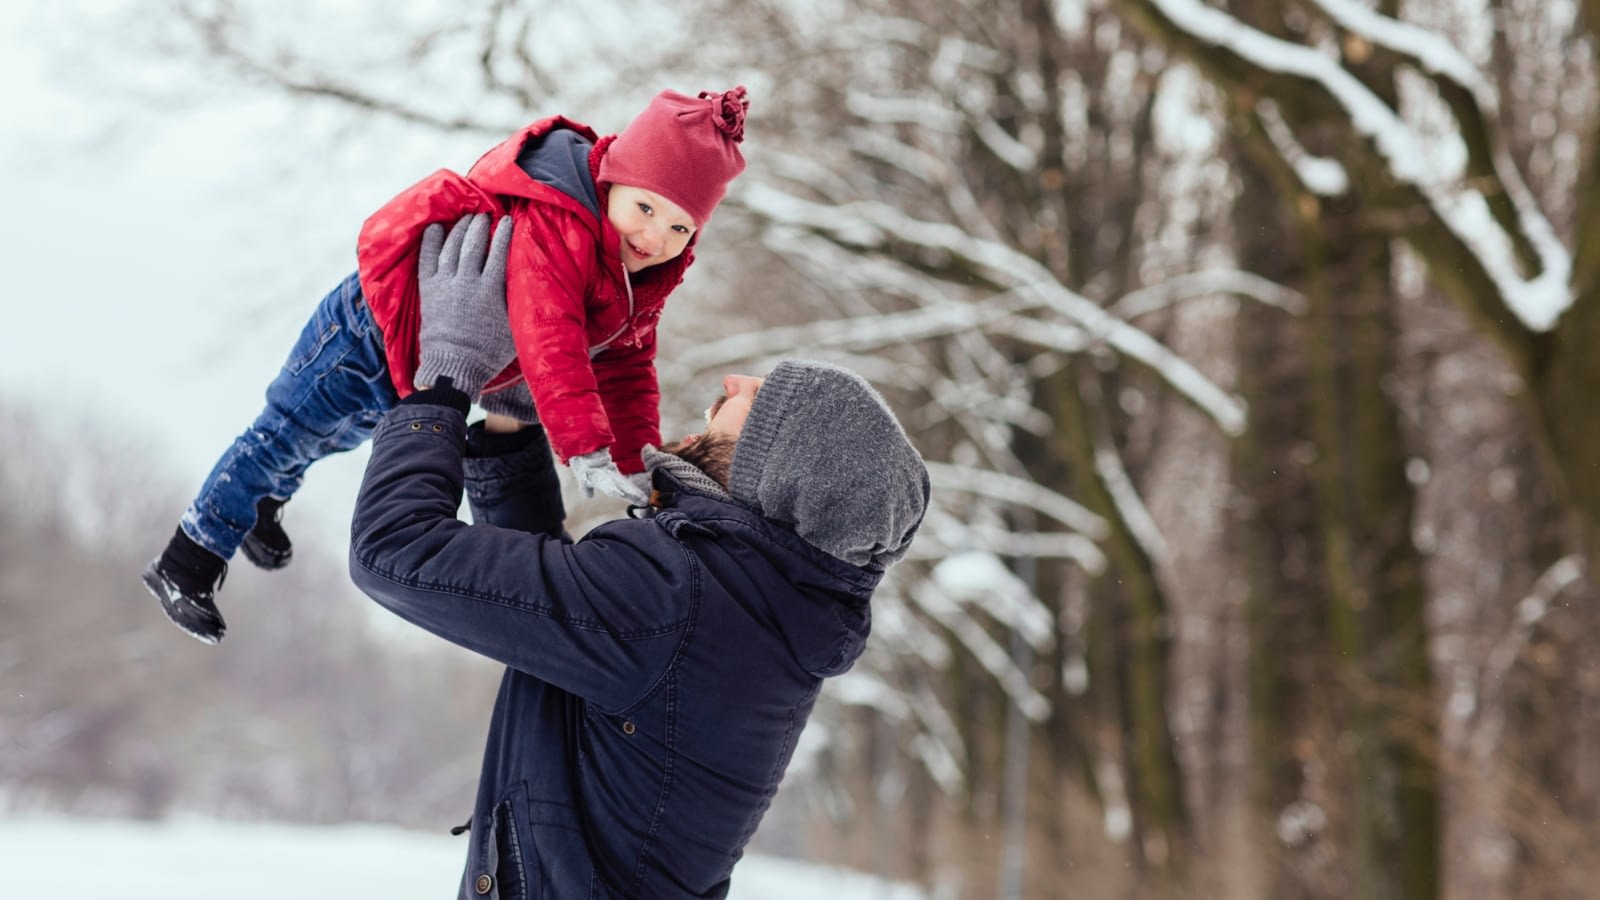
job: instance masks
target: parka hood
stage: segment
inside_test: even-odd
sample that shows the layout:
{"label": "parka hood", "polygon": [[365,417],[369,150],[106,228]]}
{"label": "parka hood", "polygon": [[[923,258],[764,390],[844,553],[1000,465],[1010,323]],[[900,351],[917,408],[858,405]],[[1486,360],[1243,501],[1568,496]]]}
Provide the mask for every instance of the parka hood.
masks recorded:
{"label": "parka hood", "polygon": [[707,544],[699,549],[703,558],[731,566],[730,572],[712,571],[710,576],[744,578],[757,585],[779,577],[794,589],[791,596],[774,599],[764,591],[734,592],[750,615],[776,623],[799,666],[820,679],[848,671],[863,651],[870,629],[870,596],[883,576],[880,568],[851,566],[805,542],[789,526],[772,522],[730,500],[716,498],[687,486],[670,471],[657,467],[653,476],[664,505],[653,513],[656,522],[682,541],[704,535]]}

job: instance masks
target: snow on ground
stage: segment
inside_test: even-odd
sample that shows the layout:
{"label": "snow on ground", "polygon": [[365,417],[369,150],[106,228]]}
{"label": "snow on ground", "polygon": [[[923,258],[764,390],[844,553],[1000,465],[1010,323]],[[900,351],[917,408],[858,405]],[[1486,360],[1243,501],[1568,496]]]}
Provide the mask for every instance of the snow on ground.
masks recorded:
{"label": "snow on ground", "polygon": [[[464,858],[464,838],[413,832],[382,826],[317,827],[190,820],[163,824],[114,821],[0,818],[0,899],[57,896],[116,897],[126,900],[178,900],[225,897],[235,900],[280,900],[284,898],[340,896],[427,900],[454,897]],[[729,900],[784,900],[810,898],[833,900],[922,900],[917,890],[848,871],[768,857],[747,856],[735,871]]]}

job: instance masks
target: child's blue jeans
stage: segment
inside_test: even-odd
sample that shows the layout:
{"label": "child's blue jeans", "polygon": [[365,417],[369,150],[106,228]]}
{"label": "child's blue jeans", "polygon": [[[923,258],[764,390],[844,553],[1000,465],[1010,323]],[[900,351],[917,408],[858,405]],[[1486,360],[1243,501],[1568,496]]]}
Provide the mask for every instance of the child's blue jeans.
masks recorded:
{"label": "child's blue jeans", "polygon": [[388,372],[382,336],[374,322],[354,273],[320,302],[277,377],[266,389],[266,406],[253,424],[234,441],[215,466],[181,521],[182,530],[203,548],[229,560],[256,523],[256,504],[266,496],[287,500],[300,487],[305,469],[313,462],[335,452],[350,450],[369,438],[384,413],[399,402]]}

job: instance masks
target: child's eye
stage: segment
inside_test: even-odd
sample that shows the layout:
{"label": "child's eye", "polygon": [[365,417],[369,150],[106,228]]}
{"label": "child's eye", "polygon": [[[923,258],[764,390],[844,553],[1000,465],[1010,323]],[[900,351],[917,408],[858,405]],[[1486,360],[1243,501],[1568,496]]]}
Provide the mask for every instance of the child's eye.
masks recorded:
{"label": "child's eye", "polygon": [[681,234],[689,234],[689,229],[685,226],[679,224],[672,226],[673,230]]}
{"label": "child's eye", "polygon": [[648,204],[643,202],[638,202],[638,206],[641,211],[648,215],[652,213],[653,211],[652,207]]}

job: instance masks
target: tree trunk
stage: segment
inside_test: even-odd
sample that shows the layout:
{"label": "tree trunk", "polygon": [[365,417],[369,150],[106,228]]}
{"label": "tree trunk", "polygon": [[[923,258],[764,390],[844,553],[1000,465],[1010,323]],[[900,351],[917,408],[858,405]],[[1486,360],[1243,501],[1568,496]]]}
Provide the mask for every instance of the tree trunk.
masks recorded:
{"label": "tree trunk", "polygon": [[1100,404],[1084,399],[1085,387],[1099,377],[1085,359],[1040,383],[1040,408],[1049,412],[1057,430],[1049,443],[1054,458],[1067,464],[1072,484],[1072,495],[1112,523],[1112,533],[1105,545],[1111,569],[1090,586],[1092,609],[1088,631],[1090,682],[1103,735],[1116,735],[1113,751],[1125,782],[1134,859],[1163,874],[1157,884],[1171,877],[1175,887],[1188,857],[1188,820],[1168,712],[1170,632],[1166,600],[1150,559],[1113,510],[1111,495],[1095,471],[1093,436],[1106,428],[1093,414]]}
{"label": "tree trunk", "polygon": [[1332,208],[1294,189],[1269,148],[1257,142],[1248,146],[1238,218],[1243,266],[1303,291],[1312,301],[1305,321],[1293,322],[1252,309],[1240,315],[1241,387],[1253,410],[1251,427],[1239,446],[1237,478],[1250,497],[1242,551],[1251,562],[1253,727],[1266,839],[1287,847],[1269,874],[1269,897],[1429,898],[1439,894],[1435,715],[1423,615],[1426,596],[1419,555],[1410,541],[1415,494],[1406,477],[1407,454],[1395,399],[1384,387],[1395,371],[1397,338],[1387,242],[1357,231],[1352,210]]}

